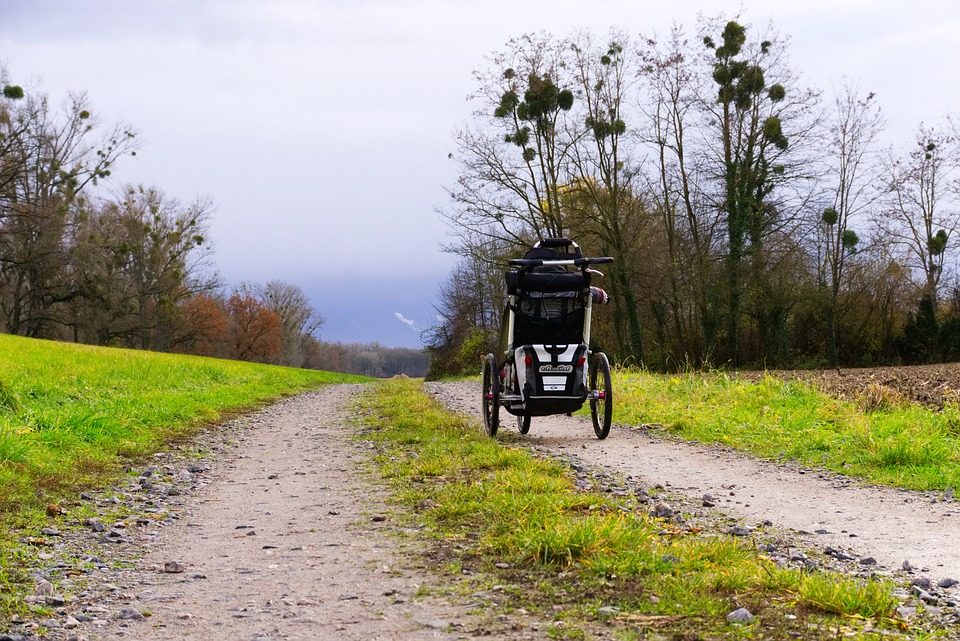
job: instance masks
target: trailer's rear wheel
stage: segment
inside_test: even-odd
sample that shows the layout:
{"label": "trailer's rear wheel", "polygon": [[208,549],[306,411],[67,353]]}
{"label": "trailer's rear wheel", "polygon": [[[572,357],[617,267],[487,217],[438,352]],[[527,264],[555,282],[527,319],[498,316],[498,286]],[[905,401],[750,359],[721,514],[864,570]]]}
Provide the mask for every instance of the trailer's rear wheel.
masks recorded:
{"label": "trailer's rear wheel", "polygon": [[611,384],[611,377],[609,361],[604,353],[598,352],[595,356],[593,366],[590,372],[590,405],[592,421],[597,438],[602,439],[607,437],[611,428],[613,403]]}
{"label": "trailer's rear wheel", "polygon": [[485,357],[482,378],[482,415],[485,432],[492,437],[496,435],[499,424],[499,411],[500,407],[499,392],[500,387],[496,361],[494,354],[489,354]]}
{"label": "trailer's rear wheel", "polygon": [[529,414],[517,415],[517,425],[519,433],[524,435],[528,433],[530,429],[531,423],[531,417]]}

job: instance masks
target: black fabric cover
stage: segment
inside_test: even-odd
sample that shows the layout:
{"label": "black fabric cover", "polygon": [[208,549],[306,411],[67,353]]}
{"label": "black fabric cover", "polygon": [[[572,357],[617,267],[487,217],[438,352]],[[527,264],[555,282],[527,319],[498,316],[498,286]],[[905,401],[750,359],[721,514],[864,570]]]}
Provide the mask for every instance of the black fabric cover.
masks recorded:
{"label": "black fabric cover", "polygon": [[573,298],[556,298],[552,297],[536,298],[522,297],[515,312],[514,321],[514,336],[513,347],[535,344],[568,344],[581,342],[583,335],[585,297],[581,295]]}
{"label": "black fabric cover", "polygon": [[575,253],[561,252],[548,248],[533,248],[529,250],[524,254],[523,259],[560,260],[572,260],[583,257],[579,252]]}
{"label": "black fabric cover", "polygon": [[518,271],[512,270],[506,273],[507,290],[509,294],[515,294],[520,291],[529,292],[555,293],[568,291],[577,292],[586,289],[589,285],[587,278],[580,272],[550,271],[535,271],[527,272],[520,277]]}

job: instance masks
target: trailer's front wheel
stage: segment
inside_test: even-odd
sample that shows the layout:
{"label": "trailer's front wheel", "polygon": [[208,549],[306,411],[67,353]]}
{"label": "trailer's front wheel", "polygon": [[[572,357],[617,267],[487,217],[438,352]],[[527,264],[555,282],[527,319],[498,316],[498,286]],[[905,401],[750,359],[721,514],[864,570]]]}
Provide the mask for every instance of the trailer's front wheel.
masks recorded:
{"label": "trailer's front wheel", "polygon": [[609,362],[604,352],[598,352],[595,356],[593,366],[590,372],[590,406],[593,425],[598,439],[603,439],[607,437],[611,428],[613,403],[611,384],[611,375]]}
{"label": "trailer's front wheel", "polygon": [[494,354],[489,354],[485,357],[482,378],[482,415],[485,432],[492,437],[496,435],[499,424],[499,411],[500,407],[499,392],[500,387],[496,361]]}

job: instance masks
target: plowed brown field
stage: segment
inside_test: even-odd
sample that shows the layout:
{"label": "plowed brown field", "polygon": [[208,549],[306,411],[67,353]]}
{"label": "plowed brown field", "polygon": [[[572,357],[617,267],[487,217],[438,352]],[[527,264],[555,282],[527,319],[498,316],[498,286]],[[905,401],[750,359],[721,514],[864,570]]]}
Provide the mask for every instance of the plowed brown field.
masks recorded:
{"label": "plowed brown field", "polygon": [[[801,380],[811,383],[826,393],[843,398],[858,401],[868,406],[875,406],[906,399],[937,409],[942,409],[945,403],[960,403],[960,362],[947,364],[818,370],[774,370],[765,373],[786,380]],[[763,376],[765,372],[739,372],[740,377],[755,379]]]}

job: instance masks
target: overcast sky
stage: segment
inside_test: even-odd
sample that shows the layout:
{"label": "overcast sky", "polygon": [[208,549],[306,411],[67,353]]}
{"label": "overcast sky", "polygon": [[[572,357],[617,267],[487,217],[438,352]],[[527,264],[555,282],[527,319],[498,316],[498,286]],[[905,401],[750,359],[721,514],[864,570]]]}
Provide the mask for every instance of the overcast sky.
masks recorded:
{"label": "overcast sky", "polygon": [[668,31],[674,21],[694,30],[697,14],[741,13],[745,22],[762,26],[771,20],[779,32],[790,37],[789,57],[806,84],[828,91],[847,77],[876,93],[888,124],[886,142],[904,147],[919,122],[937,123],[948,113],[960,114],[960,5],[954,2],[835,0],[734,2],[542,1],[313,0],[0,0],[0,58],[12,81],[60,100],[70,91],[86,91],[94,111],[106,125],[121,120],[138,130],[142,151],[114,168],[116,181],[153,184],[185,202],[207,195],[217,204],[211,228],[217,269],[228,283],[282,279],[301,286],[327,320],[321,338],[419,347],[419,330],[435,322],[434,296],[454,261],[439,250],[448,232],[434,210],[447,204],[445,191],[456,179],[456,168],[448,159],[454,131],[470,119],[471,72],[511,36],[542,29],[564,36],[579,28],[603,34],[613,25],[631,34]]}

